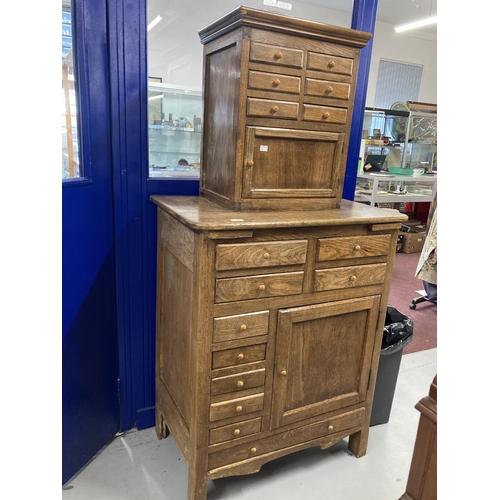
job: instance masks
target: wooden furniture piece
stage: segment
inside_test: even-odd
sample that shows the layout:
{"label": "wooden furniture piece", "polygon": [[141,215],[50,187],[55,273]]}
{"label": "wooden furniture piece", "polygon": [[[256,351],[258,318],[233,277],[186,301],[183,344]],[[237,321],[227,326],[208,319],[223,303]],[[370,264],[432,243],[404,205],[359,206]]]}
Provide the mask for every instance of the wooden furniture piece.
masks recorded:
{"label": "wooden furniture piece", "polygon": [[399,500],[437,500],[437,376],[436,374],[430,387],[429,395],[420,400],[416,405],[416,409],[421,412],[414,450],[406,491]]}
{"label": "wooden furniture piece", "polygon": [[159,439],[171,433],[188,468],[188,500],[206,500],[206,481],[224,477],[257,472],[265,462],[313,446],[328,447],[349,436],[349,449],[359,458],[366,453],[372,402],[398,231],[406,216],[396,211],[375,208],[344,200],[338,210],[274,210],[236,212],[201,197],[152,196],[158,216],[156,428]]}
{"label": "wooden furniture piece", "polygon": [[287,209],[292,200],[296,208],[338,208],[341,201],[360,49],[366,45],[372,34],[244,7],[240,7],[199,32],[204,49],[204,125],[201,155],[200,194],[222,205],[234,209]]}

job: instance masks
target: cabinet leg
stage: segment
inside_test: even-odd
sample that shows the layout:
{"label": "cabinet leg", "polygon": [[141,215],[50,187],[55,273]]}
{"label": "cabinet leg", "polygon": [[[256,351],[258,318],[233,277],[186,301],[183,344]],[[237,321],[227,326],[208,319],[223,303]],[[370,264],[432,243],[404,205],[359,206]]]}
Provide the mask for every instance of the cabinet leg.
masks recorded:
{"label": "cabinet leg", "polygon": [[369,432],[369,428],[362,430],[349,436],[348,445],[349,450],[358,458],[360,458],[366,455],[368,440]]}
{"label": "cabinet leg", "polygon": [[205,475],[202,473],[197,473],[197,471],[192,469],[188,471],[188,500],[207,500],[207,491]]}

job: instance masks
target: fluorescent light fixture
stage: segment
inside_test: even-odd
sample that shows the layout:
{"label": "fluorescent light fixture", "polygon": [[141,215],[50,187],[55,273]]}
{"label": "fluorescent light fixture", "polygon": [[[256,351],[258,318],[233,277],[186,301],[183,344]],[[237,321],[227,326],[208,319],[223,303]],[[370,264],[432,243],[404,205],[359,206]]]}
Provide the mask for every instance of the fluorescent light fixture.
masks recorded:
{"label": "fluorescent light fixture", "polygon": [[437,23],[437,16],[433,16],[435,17],[430,17],[422,20],[410,23],[404,25],[396,26],[395,29],[396,32],[402,32],[426,26]]}
{"label": "fluorescent light fixture", "polygon": [[162,18],[159,14],[148,26],[147,30],[149,31],[157,24],[162,20]]}
{"label": "fluorescent light fixture", "polygon": [[153,100],[158,99],[163,97],[163,94],[158,95],[154,96],[148,98],[148,100]]}

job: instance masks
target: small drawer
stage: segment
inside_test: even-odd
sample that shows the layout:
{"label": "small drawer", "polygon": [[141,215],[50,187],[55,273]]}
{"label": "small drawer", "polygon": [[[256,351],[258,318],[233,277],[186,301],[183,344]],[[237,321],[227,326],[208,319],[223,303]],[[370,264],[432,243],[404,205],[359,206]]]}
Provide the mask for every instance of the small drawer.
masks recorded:
{"label": "small drawer", "polygon": [[325,72],[333,74],[336,74],[352,76],[353,72],[353,61],[352,59],[311,52],[308,52],[307,69]]}
{"label": "small drawer", "polygon": [[319,270],[315,270],[315,291],[323,291],[339,289],[345,289],[354,287],[383,284],[386,274],[386,263],[379,264],[356,266],[350,266],[338,268]]}
{"label": "small drawer", "polygon": [[279,46],[264,44],[256,42],[252,42],[250,48],[250,54],[249,58],[251,62],[259,62],[295,68],[302,68],[303,64],[304,54],[302,50],[281,47]]}
{"label": "small drawer", "polygon": [[272,91],[295,94],[300,94],[300,78],[292,76],[283,75],[272,73],[253,71],[249,71],[248,88],[259,90]]}
{"label": "small drawer", "polygon": [[215,318],[213,325],[213,337],[212,339],[214,343],[262,335],[268,334],[269,311],[259,311],[254,313],[230,316]]}
{"label": "small drawer", "polygon": [[323,106],[319,106],[307,104],[304,104],[303,107],[302,119],[306,121],[313,121],[318,122],[329,123],[346,124],[347,120],[347,110],[342,108],[338,108]]}
{"label": "small drawer", "polygon": [[305,263],[307,246],[307,240],[294,240],[292,241],[268,242],[233,244],[222,244],[217,246],[216,251],[216,270],[242,269],[264,267],[301,264]]}
{"label": "small drawer", "polygon": [[333,238],[323,238],[319,240],[318,261],[330,261],[344,259],[381,256],[388,255],[391,239],[391,235],[385,233],[384,235],[362,236],[343,237]]}
{"label": "small drawer", "polygon": [[229,375],[212,379],[211,384],[211,396],[242,391],[251,388],[263,386],[265,381],[265,369],[261,367],[261,369]]}
{"label": "small drawer", "polygon": [[247,277],[220,279],[216,280],[216,286],[215,301],[216,303],[237,301],[251,299],[300,294],[302,290],[303,272],[280,273],[267,275],[262,275]]}
{"label": "small drawer", "polygon": [[215,369],[232,366],[264,360],[266,355],[266,344],[260,344],[258,345],[253,345],[244,347],[229,349],[221,351],[213,352],[212,357],[212,368]]}
{"label": "small drawer", "polygon": [[209,437],[209,444],[211,445],[239,438],[258,433],[261,431],[262,417],[256,418],[233,424],[216,428],[210,430]]}
{"label": "small drawer", "polygon": [[281,119],[297,119],[298,115],[298,103],[284,101],[268,100],[264,99],[248,98],[247,101],[247,116],[261,117]]}
{"label": "small drawer", "polygon": [[305,85],[305,95],[346,100],[349,100],[351,85],[347,83],[343,83],[321,80],[306,78]]}
{"label": "small drawer", "polygon": [[210,407],[210,421],[215,421],[238,416],[262,410],[263,406],[264,396],[263,392],[258,394],[249,396],[211,404]]}

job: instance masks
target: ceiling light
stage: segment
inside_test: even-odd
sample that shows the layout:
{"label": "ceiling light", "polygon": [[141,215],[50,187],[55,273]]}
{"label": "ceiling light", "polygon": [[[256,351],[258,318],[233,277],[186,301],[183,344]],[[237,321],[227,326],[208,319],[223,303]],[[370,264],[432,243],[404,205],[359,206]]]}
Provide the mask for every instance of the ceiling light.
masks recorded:
{"label": "ceiling light", "polygon": [[402,32],[426,26],[437,23],[437,16],[433,16],[435,17],[430,17],[422,20],[410,23],[404,25],[396,26],[395,29],[396,32]]}
{"label": "ceiling light", "polygon": [[148,100],[153,100],[158,99],[163,97],[163,94],[158,95],[154,96],[148,98]]}
{"label": "ceiling light", "polygon": [[149,23],[147,30],[149,31],[157,24],[162,20],[162,18],[159,14],[154,20]]}

